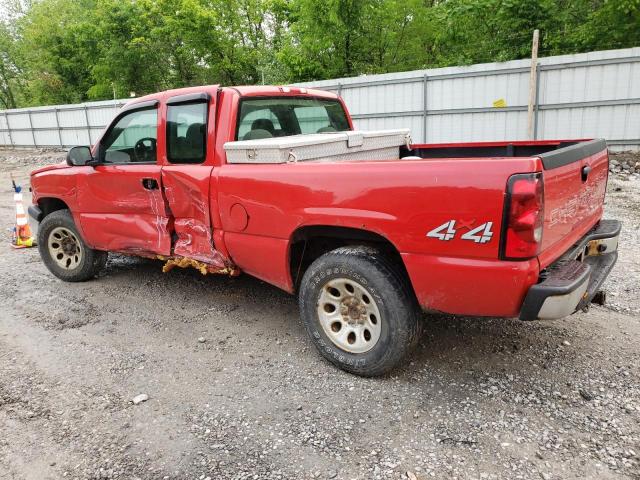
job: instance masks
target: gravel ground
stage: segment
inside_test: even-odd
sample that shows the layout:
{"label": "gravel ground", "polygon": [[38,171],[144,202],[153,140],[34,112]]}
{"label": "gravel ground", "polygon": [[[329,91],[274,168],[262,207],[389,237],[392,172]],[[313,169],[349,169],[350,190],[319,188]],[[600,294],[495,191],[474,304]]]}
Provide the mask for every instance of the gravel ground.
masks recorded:
{"label": "gravel ground", "polygon": [[37,249],[14,250],[8,246],[13,213],[9,171],[25,184],[32,167],[61,159],[61,152],[0,151],[0,216],[4,246],[0,253],[0,479],[362,479],[583,479],[640,479],[640,254],[638,248],[640,221],[640,176],[634,172],[638,156],[616,156],[621,169],[610,177],[606,216],[624,220],[619,262],[607,283],[610,303],[560,321],[532,321],[426,316],[427,333],[404,367],[385,378],[363,379],[341,372],[322,360],[311,346],[300,323],[294,298],[247,275],[232,279],[178,269],[163,275],[160,263],[113,255],[106,270],[96,281],[68,285],[51,276],[40,261]]}

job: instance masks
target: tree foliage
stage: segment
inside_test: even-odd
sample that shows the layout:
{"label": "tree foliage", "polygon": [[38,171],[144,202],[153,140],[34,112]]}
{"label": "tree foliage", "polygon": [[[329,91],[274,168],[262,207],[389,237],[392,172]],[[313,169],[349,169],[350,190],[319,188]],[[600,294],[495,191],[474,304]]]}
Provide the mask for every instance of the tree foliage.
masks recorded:
{"label": "tree foliage", "polygon": [[531,32],[536,28],[541,30],[540,55],[560,54],[640,45],[640,0],[2,0],[4,12],[0,26],[0,106],[8,108],[29,105],[73,102],[140,95],[159,90],[199,84],[236,84],[281,83],[523,58],[530,54]]}

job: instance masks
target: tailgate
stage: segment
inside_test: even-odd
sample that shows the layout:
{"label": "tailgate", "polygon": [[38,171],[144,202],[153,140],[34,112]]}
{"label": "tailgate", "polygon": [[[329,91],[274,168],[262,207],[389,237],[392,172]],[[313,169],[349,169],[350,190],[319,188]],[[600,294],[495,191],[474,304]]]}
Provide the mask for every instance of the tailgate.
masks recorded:
{"label": "tailgate", "polygon": [[539,256],[540,265],[543,269],[559,257],[591,229],[602,216],[608,172],[608,156],[606,142],[601,139],[582,142],[540,155],[544,169],[543,173],[544,185],[544,226],[541,252]]}

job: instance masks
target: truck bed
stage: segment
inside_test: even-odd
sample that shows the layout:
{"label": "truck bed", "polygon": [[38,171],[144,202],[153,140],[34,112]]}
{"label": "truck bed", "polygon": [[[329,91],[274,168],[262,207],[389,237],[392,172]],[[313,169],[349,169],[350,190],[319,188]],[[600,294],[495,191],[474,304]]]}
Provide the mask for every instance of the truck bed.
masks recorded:
{"label": "truck bed", "polygon": [[425,158],[471,158],[494,157],[527,157],[536,156],[575,145],[586,140],[543,140],[541,141],[517,141],[485,142],[426,144],[413,144],[411,151],[403,147],[401,151],[401,157],[409,155]]}
{"label": "truck bed", "polygon": [[417,144],[401,152],[401,157],[409,155],[429,159],[459,159],[539,158],[542,164],[543,171],[545,204],[542,246],[538,259],[543,269],[558,258],[598,222],[602,215],[608,172],[608,159],[606,142],[602,139],[586,140],[559,140],[469,143],[465,144]]}
{"label": "truck bed", "polygon": [[[424,286],[423,304],[446,312],[463,313],[481,310],[493,315],[516,316],[526,290],[538,277],[529,277],[534,262],[536,272],[555,261],[601,219],[608,167],[605,141],[585,141],[503,142],[455,145],[415,145],[406,155],[426,157],[412,160],[333,162],[302,162],[284,165],[223,165],[217,172],[217,197],[226,246],[237,265],[243,270],[289,291],[293,288],[286,261],[290,239],[300,229],[312,225],[344,227],[371,231],[389,240],[404,257],[406,263],[415,260],[415,269],[408,265],[409,275],[430,272],[419,283]],[[500,239],[504,221],[504,210],[507,182],[513,174],[542,171],[544,186],[544,226],[539,256],[521,263],[501,259]],[[475,243],[456,237],[445,242],[426,238],[425,233],[453,219],[460,224],[477,226],[491,224],[493,239],[485,243]],[[439,293],[439,282],[447,275],[466,292],[464,300],[454,301]],[[495,289],[509,293],[498,309],[485,301]],[[233,220],[238,203],[243,206],[243,222]],[[588,165],[592,170],[586,182],[581,179],[581,170]],[[269,254],[255,256],[256,249]],[[274,264],[264,269],[265,260]],[[495,272],[507,272],[503,279]]]}

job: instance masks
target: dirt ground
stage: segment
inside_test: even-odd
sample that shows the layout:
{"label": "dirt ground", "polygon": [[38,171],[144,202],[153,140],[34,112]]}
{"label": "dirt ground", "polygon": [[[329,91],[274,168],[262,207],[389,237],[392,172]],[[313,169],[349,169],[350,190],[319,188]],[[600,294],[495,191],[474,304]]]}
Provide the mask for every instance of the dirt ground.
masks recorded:
{"label": "dirt ground", "polygon": [[[36,249],[14,250],[8,244],[13,211],[9,172],[25,185],[31,168],[61,158],[61,153],[0,150],[0,222],[3,226],[0,262],[0,479],[21,479],[413,479],[640,479],[640,175],[621,170],[610,177],[606,216],[624,221],[619,262],[606,284],[610,303],[560,321],[522,322],[515,320],[425,316],[427,333],[405,365],[386,378],[364,379],[341,372],[320,358],[304,334],[294,298],[252,277],[202,276],[194,270],[176,270],[163,275],[160,263],[112,255],[105,272],[91,283],[64,284],[46,271]],[[145,393],[150,399],[134,406],[132,398]]]}

